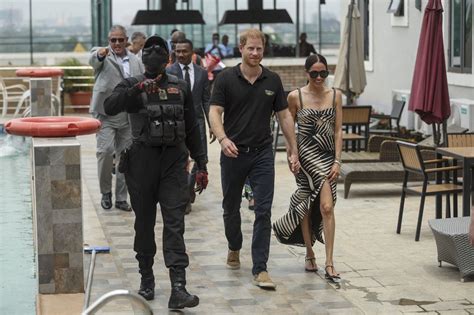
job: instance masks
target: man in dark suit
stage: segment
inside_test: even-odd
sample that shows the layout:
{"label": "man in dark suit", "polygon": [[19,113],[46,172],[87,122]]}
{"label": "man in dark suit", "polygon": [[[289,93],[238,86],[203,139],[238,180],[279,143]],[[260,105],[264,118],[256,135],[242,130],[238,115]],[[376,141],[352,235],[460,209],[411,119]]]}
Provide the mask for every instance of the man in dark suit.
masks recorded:
{"label": "man in dark suit", "polygon": [[[201,135],[201,140],[206,153],[206,162],[207,160],[206,122],[209,122],[208,116],[209,110],[209,100],[210,96],[209,91],[209,84],[207,72],[202,68],[194,63],[193,62],[193,43],[187,39],[181,39],[175,45],[176,62],[167,68],[167,72],[187,81],[191,88],[194,106],[196,114],[196,118],[198,122]],[[190,175],[189,184],[191,199],[190,203],[194,202],[194,191],[196,168],[195,164]],[[185,213],[189,213],[191,210],[191,206],[189,203]],[[213,140],[213,135],[211,131],[211,140]]]}
{"label": "man in dark suit", "polygon": [[[101,127],[96,136],[97,142],[97,154],[99,183],[102,196],[101,203],[102,208],[108,211],[112,206],[112,177],[111,170],[113,163],[113,157],[114,151],[117,162],[120,158],[120,153],[131,144],[131,133],[127,113],[123,112],[115,116],[110,116],[105,113],[103,104],[106,98],[110,96],[116,85],[126,78],[140,74],[144,72],[143,66],[137,57],[126,49],[127,37],[126,29],[119,25],[113,25],[108,34],[109,45],[105,47],[96,47],[92,48],[89,61],[94,70],[95,81],[90,109],[91,115],[101,121]],[[121,172],[116,172],[115,199],[115,208],[125,211],[132,211],[127,201],[127,189],[124,176]]]}

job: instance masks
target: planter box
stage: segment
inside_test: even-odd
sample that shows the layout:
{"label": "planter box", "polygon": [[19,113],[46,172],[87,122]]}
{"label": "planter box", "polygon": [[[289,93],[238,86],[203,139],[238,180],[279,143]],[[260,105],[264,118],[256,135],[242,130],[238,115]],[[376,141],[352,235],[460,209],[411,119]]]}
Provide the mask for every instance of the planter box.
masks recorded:
{"label": "planter box", "polygon": [[70,102],[73,107],[75,112],[79,112],[86,113],[89,111],[90,101],[91,103],[92,92],[90,91],[79,91],[77,92],[73,92],[69,93]]}

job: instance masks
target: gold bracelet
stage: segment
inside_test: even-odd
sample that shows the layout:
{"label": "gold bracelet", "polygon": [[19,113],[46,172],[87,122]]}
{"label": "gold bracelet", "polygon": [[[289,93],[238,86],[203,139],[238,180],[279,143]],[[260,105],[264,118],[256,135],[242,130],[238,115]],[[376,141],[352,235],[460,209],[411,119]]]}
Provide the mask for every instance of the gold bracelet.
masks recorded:
{"label": "gold bracelet", "polygon": [[338,164],[340,167],[342,165],[340,161],[336,159],[335,159],[334,163]]}

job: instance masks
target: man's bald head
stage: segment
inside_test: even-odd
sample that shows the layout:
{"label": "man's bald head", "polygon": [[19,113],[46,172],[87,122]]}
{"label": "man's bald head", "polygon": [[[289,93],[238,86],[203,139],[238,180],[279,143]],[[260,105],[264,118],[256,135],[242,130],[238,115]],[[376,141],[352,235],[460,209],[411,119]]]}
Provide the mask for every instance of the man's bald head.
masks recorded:
{"label": "man's bald head", "polygon": [[171,36],[171,42],[173,43],[177,43],[179,41],[186,39],[186,36],[184,32],[180,31],[175,31]]}

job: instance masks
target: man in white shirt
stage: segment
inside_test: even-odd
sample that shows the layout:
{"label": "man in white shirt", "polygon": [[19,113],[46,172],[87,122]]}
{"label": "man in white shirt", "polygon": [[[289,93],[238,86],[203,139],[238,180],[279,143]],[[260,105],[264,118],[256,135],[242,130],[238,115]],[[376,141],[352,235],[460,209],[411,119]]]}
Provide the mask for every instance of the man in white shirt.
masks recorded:
{"label": "man in white shirt", "polygon": [[[196,118],[198,122],[201,135],[201,139],[206,153],[206,162],[207,160],[206,122],[209,122],[208,118],[209,108],[209,100],[210,96],[209,91],[209,83],[207,73],[204,69],[194,63],[193,62],[193,43],[187,39],[182,39],[177,42],[175,48],[176,62],[167,68],[168,73],[176,76],[180,79],[185,80],[189,85],[192,92],[194,108],[195,108]],[[190,197],[190,203],[194,202],[194,196],[195,174],[197,169],[196,164],[192,171],[189,179]],[[189,204],[187,208],[187,213],[191,212],[191,205]]]}
{"label": "man in white shirt", "polygon": [[[116,85],[126,78],[143,73],[144,69],[142,64],[137,57],[126,49],[128,37],[125,28],[120,25],[113,25],[108,34],[109,45],[105,47],[96,47],[92,48],[89,61],[94,70],[95,81],[90,108],[91,115],[101,121],[101,127],[96,136],[97,142],[97,151],[98,173],[101,195],[101,205],[104,210],[112,209],[112,177],[111,170],[113,163],[113,155],[115,151],[116,161],[120,160],[120,154],[131,142],[131,133],[127,113],[123,112],[115,116],[110,116],[105,113],[103,104],[106,98],[110,96]],[[127,202],[127,190],[124,175],[116,170],[115,199],[115,208],[125,211],[131,211],[131,207]]]}

